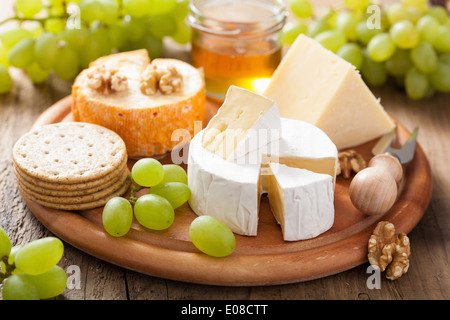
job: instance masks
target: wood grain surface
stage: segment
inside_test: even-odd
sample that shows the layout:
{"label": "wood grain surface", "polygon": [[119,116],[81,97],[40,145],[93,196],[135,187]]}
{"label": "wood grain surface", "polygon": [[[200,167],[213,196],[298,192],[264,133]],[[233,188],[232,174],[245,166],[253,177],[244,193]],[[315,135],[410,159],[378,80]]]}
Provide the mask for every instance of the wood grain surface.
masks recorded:
{"label": "wood grain surface", "polygon": [[[305,282],[272,286],[244,286],[232,287],[194,284],[148,276],[107,263],[77,249],[66,243],[64,256],[59,265],[66,270],[69,276],[80,272],[79,283],[72,283],[58,299],[79,300],[158,300],[214,299],[227,300],[231,299],[304,300],[330,299],[368,300],[450,299],[450,176],[447,169],[450,159],[450,94],[438,94],[428,100],[412,101],[392,86],[387,85],[381,88],[373,88],[374,93],[380,98],[387,111],[410,131],[419,125],[420,129],[418,141],[429,159],[433,180],[433,191],[430,205],[419,223],[409,234],[411,242],[411,261],[409,271],[399,279],[391,281],[381,276],[380,289],[370,289],[366,283],[371,274],[367,273],[368,263],[338,274]],[[12,91],[0,97],[0,223],[12,240],[13,244],[19,244],[52,234],[31,213],[18,190],[12,167],[11,151],[14,144],[31,126],[44,110],[70,93],[71,83],[58,80],[52,76],[48,81],[40,85],[33,85],[22,71],[12,68],[12,75],[15,83]],[[1,5],[0,18],[12,15],[12,0],[5,0]],[[168,50],[164,55],[187,59],[186,50]],[[331,0],[314,2],[319,6],[329,4]]]}

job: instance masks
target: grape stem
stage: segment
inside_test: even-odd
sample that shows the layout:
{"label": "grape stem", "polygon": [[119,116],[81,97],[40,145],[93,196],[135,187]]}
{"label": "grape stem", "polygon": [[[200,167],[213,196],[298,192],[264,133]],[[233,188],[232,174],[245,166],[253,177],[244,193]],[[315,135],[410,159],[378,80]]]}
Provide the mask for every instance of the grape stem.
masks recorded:
{"label": "grape stem", "polygon": [[136,183],[130,175],[129,178],[131,181],[131,185],[129,202],[133,205],[134,205],[138,198],[134,195],[139,191],[142,190],[144,187],[141,186]]}
{"label": "grape stem", "polygon": [[8,256],[4,256],[1,260],[5,265],[5,273],[3,273],[0,269],[0,283],[4,282],[2,281],[13,274],[11,273],[15,270],[15,266],[14,262],[11,264],[8,263]]}

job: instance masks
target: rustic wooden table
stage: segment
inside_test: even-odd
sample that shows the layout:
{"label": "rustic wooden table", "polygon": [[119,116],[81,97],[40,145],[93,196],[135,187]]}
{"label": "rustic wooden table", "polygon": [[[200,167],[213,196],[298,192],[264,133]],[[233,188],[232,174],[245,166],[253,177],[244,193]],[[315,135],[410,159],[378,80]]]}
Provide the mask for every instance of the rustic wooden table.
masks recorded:
{"label": "rustic wooden table", "polygon": [[[450,175],[447,167],[450,163],[450,94],[438,94],[428,100],[412,101],[393,87],[386,86],[373,90],[389,113],[402,123],[409,130],[420,127],[418,142],[427,154],[432,170],[434,187],[430,205],[421,221],[410,233],[412,255],[408,273],[393,282],[382,276],[379,290],[366,285],[371,274],[367,273],[368,263],[341,273],[312,281],[285,285],[252,287],[227,287],[200,285],[163,279],[136,273],[99,260],[65,243],[65,253],[59,265],[67,271],[71,281],[60,298],[71,300],[182,300],[191,299],[248,300],[261,299],[274,300],[345,299],[354,300],[363,299],[382,300],[419,299],[450,300]],[[52,234],[31,213],[20,195],[12,168],[11,150],[18,138],[26,132],[40,114],[53,103],[70,94],[71,84],[52,77],[42,85],[33,85],[22,71],[13,68],[12,75],[15,83],[11,92],[0,96],[0,222],[15,245]],[[1,2],[0,18],[9,16],[12,12],[12,0],[5,0]],[[186,51],[176,53],[186,57]]]}

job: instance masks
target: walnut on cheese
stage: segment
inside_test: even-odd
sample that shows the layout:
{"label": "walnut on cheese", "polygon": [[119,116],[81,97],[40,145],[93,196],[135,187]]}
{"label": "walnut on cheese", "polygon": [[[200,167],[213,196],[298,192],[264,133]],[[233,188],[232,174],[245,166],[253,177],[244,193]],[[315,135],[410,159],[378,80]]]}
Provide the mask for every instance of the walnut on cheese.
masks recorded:
{"label": "walnut on cheese", "polygon": [[357,173],[368,166],[364,158],[360,154],[353,150],[348,151],[340,152],[338,156],[339,161],[338,162],[337,171],[337,175],[342,174],[345,179],[349,179],[351,176],[351,172],[353,171]]}
{"label": "walnut on cheese", "polygon": [[116,69],[109,70],[103,65],[98,66],[98,67],[91,70],[87,73],[87,85],[91,88],[98,91],[108,94],[112,92],[125,91],[128,87],[128,83],[126,75],[120,72]]}
{"label": "walnut on cheese", "polygon": [[401,233],[395,236],[395,228],[393,224],[387,221],[380,221],[374,230],[368,242],[368,260],[371,265],[377,267],[382,271],[386,271],[386,277],[391,280],[394,280],[400,277],[407,272],[409,267],[410,247],[410,243],[409,239],[405,233]]}
{"label": "walnut on cheese", "polygon": [[140,86],[141,92],[146,95],[152,95],[156,93],[158,89],[163,94],[167,95],[182,91],[181,90],[182,86],[182,76],[177,69],[173,66],[167,66],[163,67],[150,64],[144,71],[141,75]]}

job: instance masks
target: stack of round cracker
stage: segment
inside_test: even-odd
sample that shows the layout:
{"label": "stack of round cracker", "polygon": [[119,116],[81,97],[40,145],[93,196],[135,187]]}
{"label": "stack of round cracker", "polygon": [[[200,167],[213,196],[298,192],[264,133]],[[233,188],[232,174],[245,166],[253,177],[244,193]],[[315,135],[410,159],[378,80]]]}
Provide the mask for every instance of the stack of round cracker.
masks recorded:
{"label": "stack of round cracker", "polygon": [[87,210],[105,205],[108,200],[116,196],[121,196],[127,192],[131,183],[127,162],[128,158],[124,141],[114,132],[99,125],[77,122],[63,122],[55,124],[45,125],[34,129],[23,136],[17,141],[13,149],[14,171],[18,181],[19,188],[23,196],[46,207],[61,210]]}

